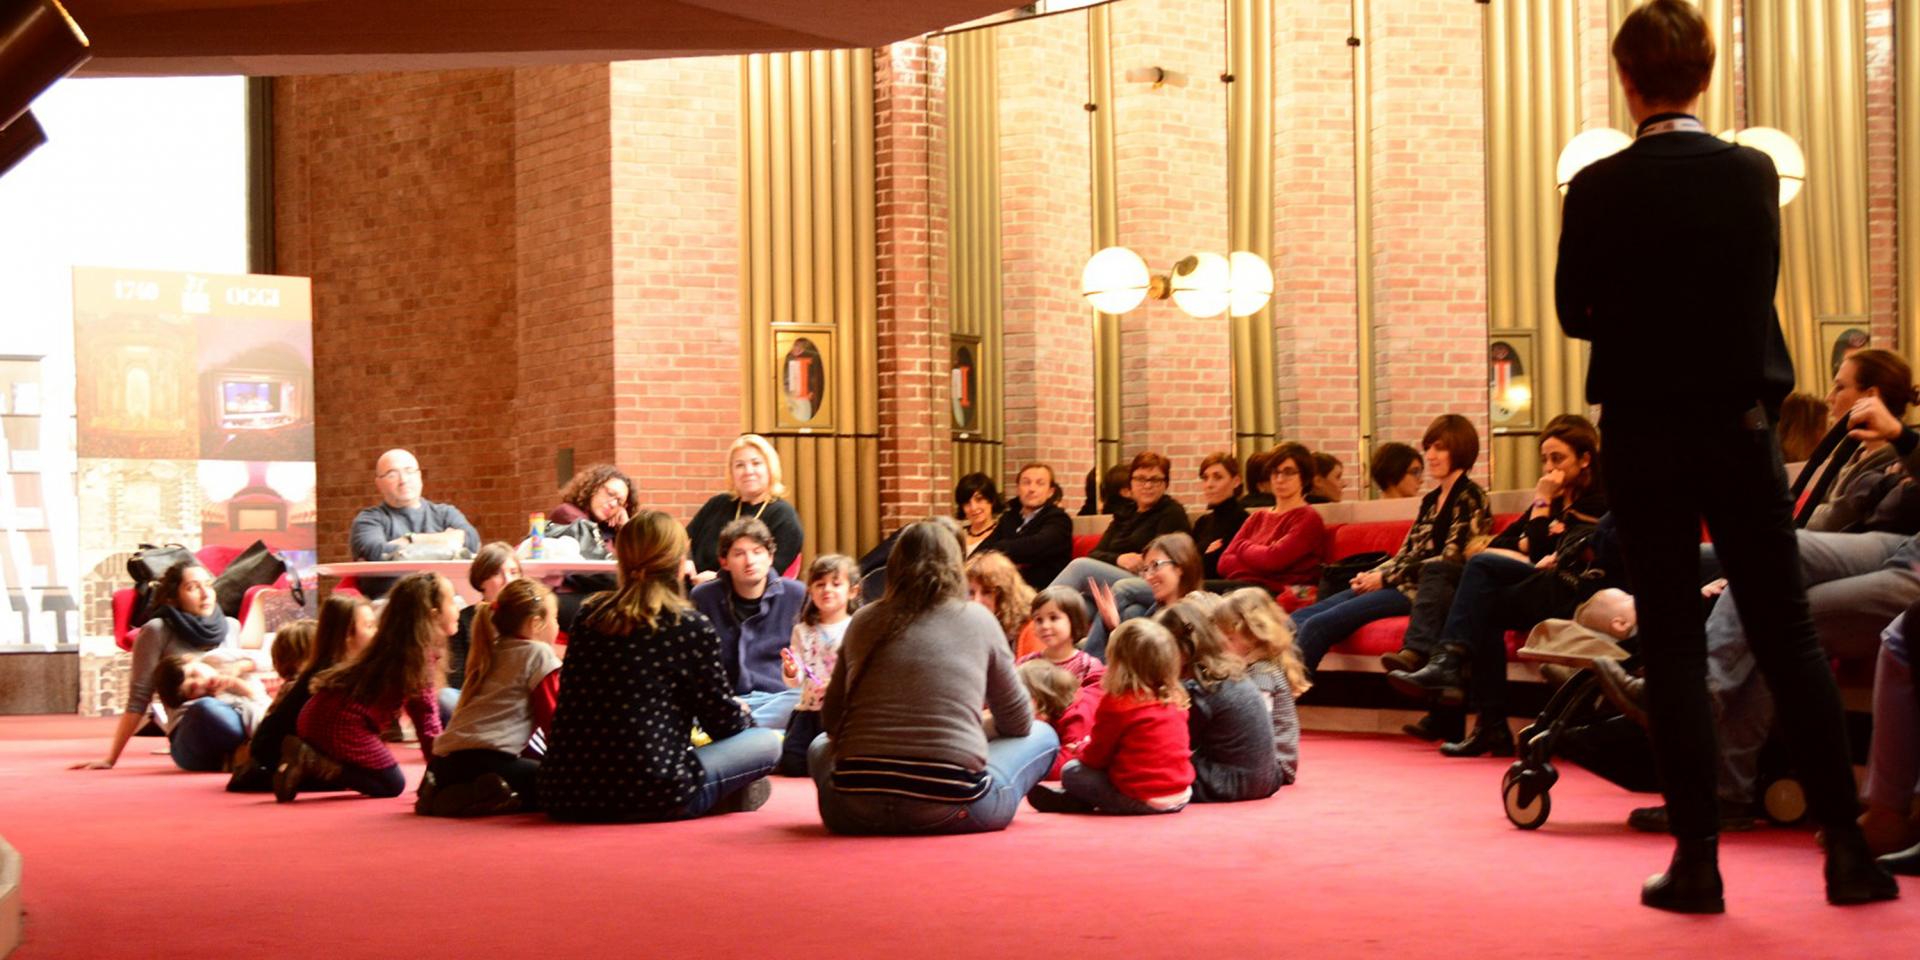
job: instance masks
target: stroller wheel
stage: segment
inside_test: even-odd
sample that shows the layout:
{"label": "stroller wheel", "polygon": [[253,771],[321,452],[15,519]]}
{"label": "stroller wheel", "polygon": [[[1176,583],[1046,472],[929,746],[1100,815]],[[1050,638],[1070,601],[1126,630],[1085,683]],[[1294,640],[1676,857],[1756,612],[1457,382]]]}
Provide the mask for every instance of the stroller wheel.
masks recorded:
{"label": "stroller wheel", "polygon": [[1550,794],[1544,785],[1537,786],[1533,777],[1509,775],[1503,781],[1503,804],[1508,819],[1517,827],[1524,830],[1536,829],[1548,819],[1551,809]]}
{"label": "stroller wheel", "polygon": [[1803,788],[1797,779],[1786,777],[1774,781],[1767,786],[1762,796],[1762,807],[1765,817],[1775,825],[1790,826],[1801,821],[1807,813],[1808,805]]}

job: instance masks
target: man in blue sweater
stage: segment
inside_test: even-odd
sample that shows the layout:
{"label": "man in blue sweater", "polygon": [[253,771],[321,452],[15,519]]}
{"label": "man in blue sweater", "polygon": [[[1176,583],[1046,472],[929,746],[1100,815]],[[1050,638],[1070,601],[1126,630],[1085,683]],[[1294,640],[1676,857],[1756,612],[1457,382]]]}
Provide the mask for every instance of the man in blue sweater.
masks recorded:
{"label": "man in blue sweater", "polygon": [[711,621],[721,640],[722,657],[735,692],[749,708],[759,726],[783,730],[801,692],[784,684],[781,653],[789,645],[792,630],[806,595],[805,586],[771,571],[775,544],[768,526],[754,517],[733,520],[723,528],[719,540],[721,570],[716,578],[695,588],[691,595],[696,608]]}

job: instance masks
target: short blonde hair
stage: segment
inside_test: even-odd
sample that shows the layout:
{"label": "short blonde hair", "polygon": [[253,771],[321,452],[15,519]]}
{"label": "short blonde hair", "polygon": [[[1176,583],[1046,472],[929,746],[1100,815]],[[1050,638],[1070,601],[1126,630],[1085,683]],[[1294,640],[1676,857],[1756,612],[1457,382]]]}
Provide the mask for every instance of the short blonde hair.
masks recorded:
{"label": "short blonde hair", "polygon": [[768,466],[770,496],[775,499],[784,498],[787,491],[783,481],[783,474],[780,457],[771,442],[757,434],[742,434],[728,448],[725,459],[726,486],[729,492],[738,497],[738,491],[734,485],[731,463],[736,453],[744,447],[750,447],[760,453]]}
{"label": "short blonde hair", "polygon": [[1147,618],[1136,618],[1123,623],[1110,635],[1107,650],[1107,668],[1101,684],[1108,695],[1122,695],[1186,709],[1191,702],[1181,681],[1181,655],[1175,640],[1165,627]]}
{"label": "short blonde hair", "polygon": [[1081,681],[1069,671],[1040,657],[1036,657],[1019,665],[1015,670],[1038,708],[1037,712],[1055,721],[1070,708],[1078,696]]}
{"label": "short blonde hair", "polygon": [[1249,647],[1248,660],[1253,663],[1269,663],[1280,669],[1285,676],[1290,690],[1295,696],[1305,693],[1312,685],[1295,643],[1295,627],[1289,616],[1264,589],[1242,588],[1226,595],[1213,615],[1216,626],[1244,638]]}

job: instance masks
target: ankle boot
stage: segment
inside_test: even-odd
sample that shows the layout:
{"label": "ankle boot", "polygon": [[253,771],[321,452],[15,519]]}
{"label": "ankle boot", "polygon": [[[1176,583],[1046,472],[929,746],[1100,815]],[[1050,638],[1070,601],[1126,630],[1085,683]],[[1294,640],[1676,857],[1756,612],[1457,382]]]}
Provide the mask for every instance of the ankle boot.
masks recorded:
{"label": "ankle boot", "polygon": [[1417,700],[1437,703],[1448,706],[1460,704],[1464,699],[1465,669],[1464,648],[1449,645],[1436,652],[1424,666],[1415,671],[1392,671],[1387,674],[1388,683],[1398,692]]}
{"label": "ankle boot", "polygon": [[1398,671],[1412,672],[1421,668],[1429,659],[1425,652],[1407,648],[1403,648],[1397,651],[1381,655],[1380,661],[1384,669],[1389,672]]}
{"label": "ankle boot", "polygon": [[1402,725],[1402,730],[1409,735],[1426,742],[1445,742],[1465,738],[1465,718],[1462,712],[1455,710],[1444,711],[1435,710],[1423,715],[1417,722]]}
{"label": "ankle boot", "polygon": [[1894,899],[1899,896],[1899,888],[1892,875],[1880,864],[1875,861],[1858,826],[1850,820],[1841,825],[1828,827],[1824,832],[1827,851],[1825,866],[1826,893],[1829,903],[1835,905],[1851,905]]}
{"label": "ankle boot", "polygon": [[1724,913],[1725,909],[1722,881],[1717,868],[1717,835],[1704,838],[1677,840],[1675,851],[1667,871],[1650,877],[1643,885],[1640,901],[1646,906],[1678,913],[1711,914]]}
{"label": "ankle boot", "polygon": [[1439,748],[1441,755],[1449,757],[1471,757],[1486,756],[1507,757],[1515,755],[1515,741],[1504,717],[1482,716],[1476,723],[1473,734],[1463,741],[1442,744]]}

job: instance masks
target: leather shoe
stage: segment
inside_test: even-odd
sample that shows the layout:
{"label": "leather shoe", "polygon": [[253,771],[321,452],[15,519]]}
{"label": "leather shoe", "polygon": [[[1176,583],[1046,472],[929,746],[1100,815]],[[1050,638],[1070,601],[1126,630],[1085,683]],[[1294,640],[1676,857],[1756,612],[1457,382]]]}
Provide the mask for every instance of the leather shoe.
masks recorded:
{"label": "leather shoe", "polygon": [[1827,855],[1824,868],[1828,903],[1835,905],[1853,905],[1894,899],[1899,896],[1899,885],[1885,867],[1875,861],[1860,831],[1850,820],[1844,827],[1826,830]]}
{"label": "leather shoe", "polygon": [[1907,876],[1920,876],[1920,843],[1903,851],[1889,854],[1879,857],[1876,862],[1891,874]]}
{"label": "leather shoe", "polygon": [[[1719,833],[1749,832],[1755,829],[1757,816],[1751,805],[1718,800]],[[1650,833],[1670,833],[1670,823],[1666,805],[1635,808],[1630,812],[1627,822],[1633,830]]]}
{"label": "leather shoe", "polygon": [[1442,744],[1439,748],[1441,755],[1449,757],[1471,757],[1486,756],[1509,757],[1515,754],[1515,743],[1513,735],[1504,718],[1483,717],[1476,724],[1473,734],[1463,741]]}
{"label": "leather shoe", "polygon": [[1645,707],[1645,682],[1643,678],[1634,677],[1627,673],[1619,660],[1607,658],[1596,658],[1593,662],[1593,668],[1598,679],[1598,685],[1604,695],[1630,719],[1643,728],[1649,726]]}
{"label": "leather shoe", "polygon": [[1419,670],[1428,660],[1428,656],[1423,652],[1407,648],[1403,648],[1397,651],[1381,655],[1380,661],[1384,669],[1389,672],[1400,671],[1411,672]]}
{"label": "leather shoe", "polygon": [[1419,721],[1401,726],[1403,732],[1418,739],[1429,742],[1445,742],[1464,738],[1465,734],[1464,714],[1458,711],[1433,711],[1422,716]]}
{"label": "leather shoe", "polygon": [[1717,914],[1725,912],[1723,885],[1717,867],[1717,836],[1708,838],[1679,841],[1667,871],[1650,877],[1643,885],[1640,901],[1646,906],[1672,912],[1696,914]]}
{"label": "leather shoe", "polygon": [[1394,671],[1387,674],[1388,683],[1398,692],[1417,700],[1437,703],[1444,706],[1458,705],[1464,701],[1465,665],[1460,648],[1448,646],[1436,653],[1423,667],[1415,671]]}

